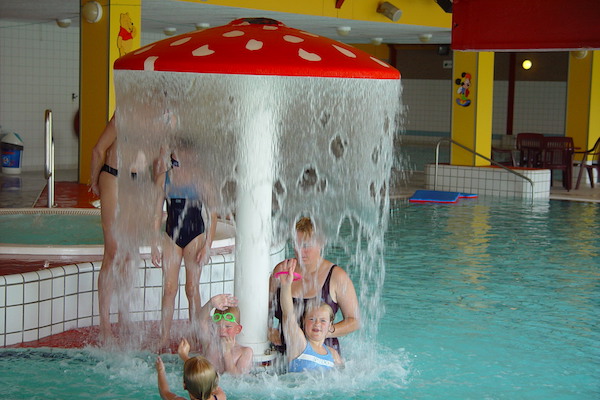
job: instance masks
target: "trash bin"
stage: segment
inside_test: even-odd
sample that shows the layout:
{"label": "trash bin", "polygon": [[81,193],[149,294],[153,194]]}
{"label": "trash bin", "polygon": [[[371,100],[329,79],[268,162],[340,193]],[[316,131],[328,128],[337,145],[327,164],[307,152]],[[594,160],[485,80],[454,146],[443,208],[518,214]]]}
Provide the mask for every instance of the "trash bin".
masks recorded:
{"label": "trash bin", "polygon": [[21,168],[23,148],[23,142],[17,133],[8,133],[0,140],[0,144],[2,161],[2,172],[5,174],[18,174],[21,172]]}

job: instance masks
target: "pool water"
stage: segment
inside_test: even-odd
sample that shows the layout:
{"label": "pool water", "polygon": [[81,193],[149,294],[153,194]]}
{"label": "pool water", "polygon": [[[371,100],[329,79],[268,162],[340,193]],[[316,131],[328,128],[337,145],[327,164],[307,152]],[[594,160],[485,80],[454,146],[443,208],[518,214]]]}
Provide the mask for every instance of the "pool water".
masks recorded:
{"label": "pool water", "polygon": [[86,215],[52,214],[47,213],[37,214],[30,214],[12,214],[0,215],[0,243],[4,243],[24,245],[57,245],[61,246],[84,245],[103,245],[103,235],[100,215]]}
{"label": "pool water", "polygon": [[[599,399],[600,394],[600,209],[597,204],[554,201],[526,202],[479,197],[454,204],[411,204],[404,201],[393,202],[385,245],[385,282],[379,307],[383,312],[372,337],[356,333],[342,340],[342,352],[347,361],[346,369],[326,375],[295,374],[277,375],[264,372],[242,378],[223,376],[221,382],[230,399],[329,399],[370,398],[383,400],[404,399]],[[138,399],[158,398],[154,368],[155,356],[147,352],[112,352],[92,348],[88,349],[0,349],[0,384],[7,399],[121,398]],[[171,389],[181,396],[181,362],[173,355],[166,355],[165,360]],[[352,260],[332,249],[327,257],[345,267]],[[376,312],[363,306],[363,315]]]}

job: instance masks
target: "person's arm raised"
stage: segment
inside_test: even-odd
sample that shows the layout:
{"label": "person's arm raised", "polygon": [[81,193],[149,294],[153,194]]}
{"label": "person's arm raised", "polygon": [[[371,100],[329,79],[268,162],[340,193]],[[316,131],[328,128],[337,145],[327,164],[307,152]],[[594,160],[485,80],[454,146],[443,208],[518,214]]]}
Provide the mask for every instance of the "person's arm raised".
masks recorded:
{"label": "person's arm raised", "polygon": [[295,359],[304,351],[307,341],[303,331],[298,323],[294,308],[291,286],[294,278],[293,274],[297,263],[296,259],[290,259],[285,261],[281,271],[288,271],[288,274],[283,273],[278,275],[281,282],[280,301],[283,315],[282,322],[283,331],[286,342],[286,350],[289,360]]}

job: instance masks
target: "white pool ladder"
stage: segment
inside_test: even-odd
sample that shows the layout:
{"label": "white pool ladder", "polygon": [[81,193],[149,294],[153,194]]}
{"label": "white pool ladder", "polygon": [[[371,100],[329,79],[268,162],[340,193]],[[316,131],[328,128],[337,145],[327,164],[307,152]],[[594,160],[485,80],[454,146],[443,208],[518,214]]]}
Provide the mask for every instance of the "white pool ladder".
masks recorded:
{"label": "white pool ladder", "polygon": [[52,129],[52,111],[48,109],[45,112],[45,173],[45,177],[48,181],[47,187],[48,197],[48,208],[51,208],[55,207],[54,196],[54,148],[54,143]]}

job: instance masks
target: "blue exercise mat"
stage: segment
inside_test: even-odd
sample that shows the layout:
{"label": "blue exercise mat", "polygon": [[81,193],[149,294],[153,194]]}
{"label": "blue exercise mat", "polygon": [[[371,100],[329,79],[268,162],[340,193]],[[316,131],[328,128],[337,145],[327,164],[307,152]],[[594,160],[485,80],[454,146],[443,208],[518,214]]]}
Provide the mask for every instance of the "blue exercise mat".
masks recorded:
{"label": "blue exercise mat", "polygon": [[476,194],[472,194],[457,192],[452,192],[429,190],[417,190],[409,199],[410,202],[425,202],[448,203],[453,203],[457,202],[459,198],[475,198],[478,196]]}

